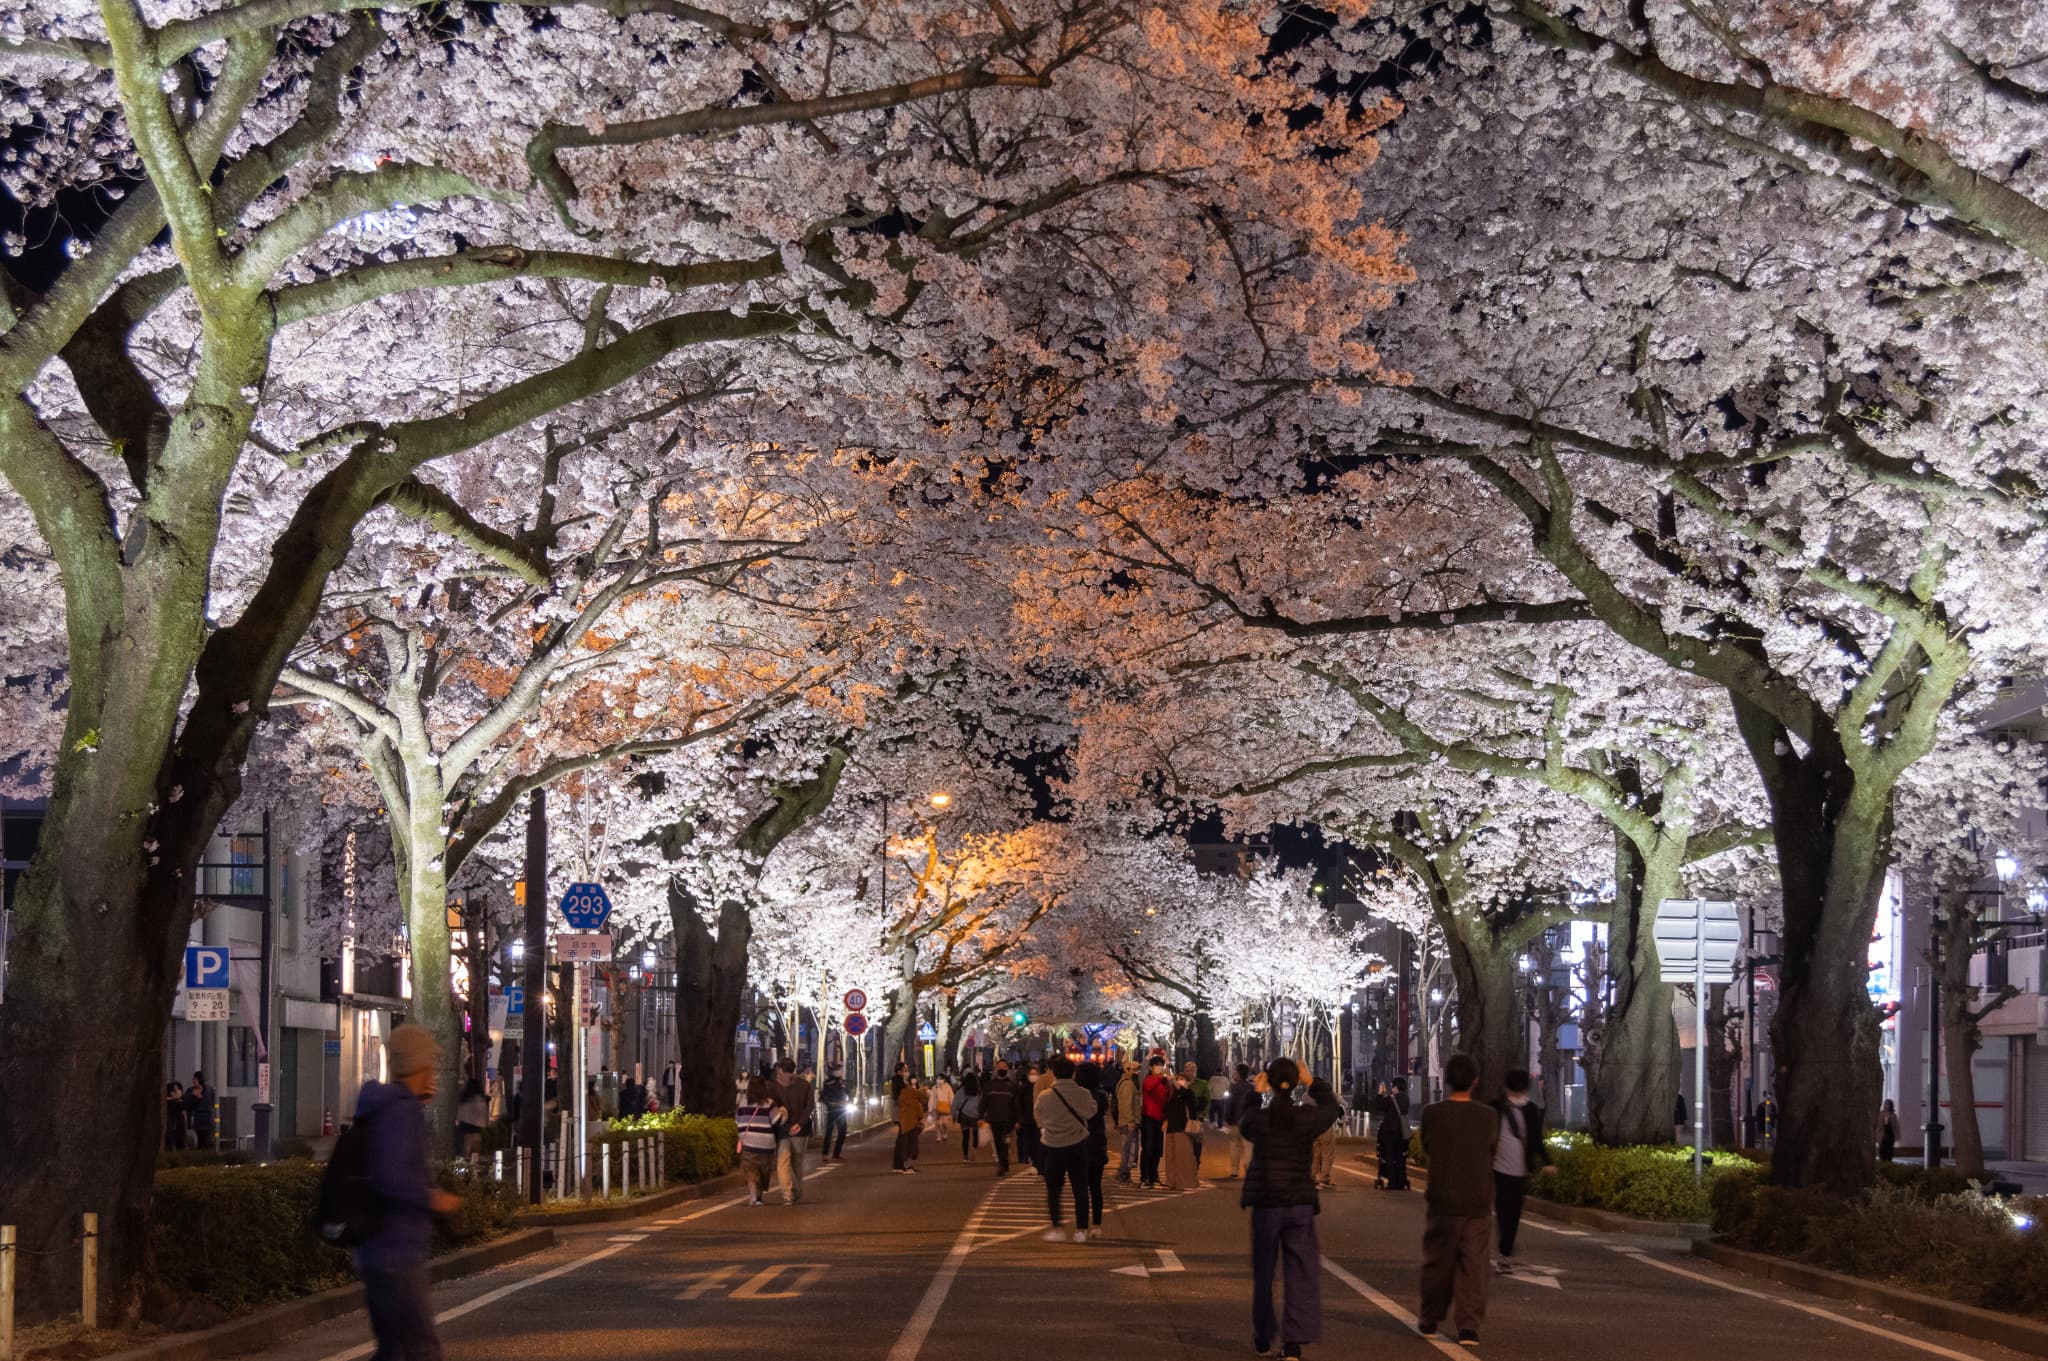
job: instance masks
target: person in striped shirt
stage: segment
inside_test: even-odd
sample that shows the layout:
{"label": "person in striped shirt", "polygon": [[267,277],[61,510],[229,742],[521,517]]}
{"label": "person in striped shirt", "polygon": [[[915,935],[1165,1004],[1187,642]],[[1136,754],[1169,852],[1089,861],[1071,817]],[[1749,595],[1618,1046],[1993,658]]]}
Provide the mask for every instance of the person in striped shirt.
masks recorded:
{"label": "person in striped shirt", "polygon": [[777,1143],[786,1135],[790,1114],[776,1099],[773,1086],[758,1076],[750,1080],[744,1097],[736,1110],[739,1161],[748,1187],[751,1205],[761,1205],[776,1164]]}

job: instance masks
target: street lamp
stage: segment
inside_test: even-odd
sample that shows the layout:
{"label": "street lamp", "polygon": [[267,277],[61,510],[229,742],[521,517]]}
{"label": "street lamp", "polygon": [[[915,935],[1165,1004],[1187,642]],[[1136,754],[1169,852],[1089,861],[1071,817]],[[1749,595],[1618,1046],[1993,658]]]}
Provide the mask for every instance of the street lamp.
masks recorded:
{"label": "street lamp", "polygon": [[951,794],[943,791],[932,792],[929,799],[931,806],[942,810],[950,806],[952,799]]}

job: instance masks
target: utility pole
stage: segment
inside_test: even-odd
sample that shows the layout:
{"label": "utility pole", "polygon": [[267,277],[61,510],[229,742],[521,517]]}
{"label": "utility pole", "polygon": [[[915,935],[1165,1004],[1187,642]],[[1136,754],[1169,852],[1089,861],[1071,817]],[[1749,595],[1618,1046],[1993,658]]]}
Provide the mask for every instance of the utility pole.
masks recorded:
{"label": "utility pole", "polygon": [[521,1044],[521,1101],[519,1142],[528,1152],[528,1201],[535,1206],[541,1204],[544,1160],[543,1136],[547,1067],[545,1031],[547,930],[547,820],[544,788],[530,793],[524,869],[524,942],[522,979],[524,1006]]}

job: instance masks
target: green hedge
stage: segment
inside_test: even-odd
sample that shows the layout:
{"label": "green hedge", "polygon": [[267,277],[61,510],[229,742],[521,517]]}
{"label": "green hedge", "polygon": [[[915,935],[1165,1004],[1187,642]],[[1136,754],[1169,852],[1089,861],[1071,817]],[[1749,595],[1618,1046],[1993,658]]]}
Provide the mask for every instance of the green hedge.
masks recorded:
{"label": "green hedge", "polygon": [[[237,1164],[172,1168],[157,1174],[152,1200],[151,1245],[153,1270],[145,1307],[151,1320],[176,1328],[202,1327],[256,1307],[344,1283],[351,1277],[346,1254],[321,1242],[309,1227],[324,1166],[306,1159],[259,1165]],[[462,1210],[436,1225],[437,1250],[485,1239],[507,1231],[521,1205],[515,1188],[483,1180],[473,1181],[445,1167],[437,1175],[441,1185],[463,1196]]]}
{"label": "green hedge", "polygon": [[1952,1169],[1901,1168],[1885,1172],[1876,1188],[1849,1200],[1816,1190],[1767,1185],[1760,1176],[1728,1177],[1715,1187],[1714,1222],[1723,1242],[1981,1307],[2048,1319],[2048,1198],[2002,1201],[1969,1188],[1948,1190],[1963,1178]]}
{"label": "green hedge", "polygon": [[1740,1155],[1726,1151],[1712,1153],[1703,1185],[1695,1179],[1690,1149],[1671,1145],[1610,1147],[1599,1145],[1583,1134],[1566,1132],[1553,1135],[1549,1141],[1557,1171],[1533,1180],[1531,1194],[1563,1204],[1592,1207],[1638,1218],[1687,1222],[1707,1222],[1712,1215],[1712,1188],[1730,1176],[1754,1176],[1759,1165]]}
{"label": "green hedge", "polygon": [[666,1144],[666,1179],[673,1183],[692,1183],[708,1180],[731,1171],[737,1164],[737,1128],[734,1119],[671,1111],[651,1115],[616,1119],[608,1123],[606,1141],[624,1140],[652,1133],[661,1134]]}

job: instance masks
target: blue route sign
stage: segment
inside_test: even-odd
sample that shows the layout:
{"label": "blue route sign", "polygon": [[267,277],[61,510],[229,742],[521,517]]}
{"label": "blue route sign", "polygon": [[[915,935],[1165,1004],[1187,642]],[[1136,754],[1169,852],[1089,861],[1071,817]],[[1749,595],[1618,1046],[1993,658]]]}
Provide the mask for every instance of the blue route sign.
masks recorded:
{"label": "blue route sign", "polygon": [[504,993],[507,1000],[507,1017],[523,1016],[525,996],[523,985],[516,984],[505,988]]}
{"label": "blue route sign", "polygon": [[221,989],[229,986],[229,950],[221,947],[188,946],[185,955],[185,984],[188,989]]}
{"label": "blue route sign", "polygon": [[612,909],[609,898],[601,885],[594,883],[573,883],[567,888],[559,904],[561,914],[571,927],[578,931],[589,932],[601,930]]}

